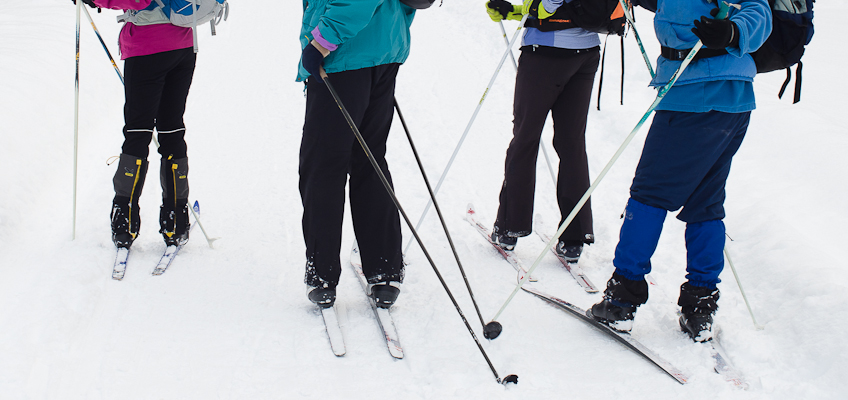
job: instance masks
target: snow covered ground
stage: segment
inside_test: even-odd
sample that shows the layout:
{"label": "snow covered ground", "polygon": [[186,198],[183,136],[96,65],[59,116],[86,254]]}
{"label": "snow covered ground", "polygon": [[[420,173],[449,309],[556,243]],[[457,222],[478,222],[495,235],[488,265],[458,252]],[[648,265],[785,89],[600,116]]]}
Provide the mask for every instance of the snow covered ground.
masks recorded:
{"label": "snow covered ground", "polygon": [[[718,318],[731,359],[752,383],[750,391],[737,390],[712,371],[708,348],[692,344],[677,328],[675,303],[684,272],[683,224],[669,216],[655,257],[651,300],[638,311],[633,336],[691,375],[691,383],[681,386],[649,363],[572,316],[520,292],[499,319],[505,331],[496,341],[487,341],[434,212],[419,232],[501,377],[517,373],[519,385],[499,386],[421,251],[413,245],[403,292],[393,311],[406,354],[403,360],[391,359],[353,272],[344,270],[337,303],[349,352],[341,359],[331,354],[320,316],[304,295],[297,160],[304,105],[303,86],[293,81],[299,52],[300,2],[267,0],[233,1],[231,16],[214,39],[202,30],[201,49],[186,116],[191,162],[191,198],[200,201],[206,231],[222,238],[210,249],[198,229],[166,275],[150,274],[164,247],[156,223],[159,193],[156,171],[150,173],[141,205],[143,226],[123,282],[109,278],[114,255],[108,225],[114,167],[106,161],[120,152],[123,97],[121,84],[83,15],[76,229],[72,240],[74,81],[74,7],[66,0],[0,1],[0,115],[3,121],[0,170],[0,399],[271,399],[294,398],[511,399],[588,398],[785,399],[845,399],[848,395],[844,308],[847,302],[845,226],[848,222],[848,131],[844,118],[848,88],[841,16],[848,12],[848,0],[817,2],[816,35],[804,59],[803,101],[796,106],[775,96],[784,77],[781,72],[757,76],[758,107],[728,183],[728,247],[762,330],[755,329],[729,267],[724,273]],[[431,181],[437,181],[505,49],[499,27],[484,14],[483,1],[444,0],[444,6],[419,13],[413,26],[413,53],[399,75],[397,96]],[[515,286],[515,272],[462,220],[466,204],[473,202],[488,225],[493,222],[502,175],[504,153],[511,136],[513,69],[507,60],[438,197],[484,319],[490,320]],[[649,76],[633,38],[626,38],[625,105],[618,105],[619,41],[610,39],[601,112],[592,107],[587,135],[591,172],[596,177],[653,99]],[[611,257],[646,126],[593,195],[597,239],[579,263],[596,285],[603,285],[612,272]],[[389,159],[401,203],[415,222],[429,199],[399,122],[390,140]],[[584,293],[550,255],[535,271],[542,289],[586,308],[601,297]],[[540,157],[536,210],[551,224],[558,216],[552,181]],[[116,11],[92,15],[116,58]],[[637,22],[652,60],[659,52],[651,27],[651,14],[638,10]],[[517,253],[529,267],[544,247],[533,235],[518,242]],[[355,240],[347,219],[343,246]],[[516,22],[506,23],[511,36]]]}

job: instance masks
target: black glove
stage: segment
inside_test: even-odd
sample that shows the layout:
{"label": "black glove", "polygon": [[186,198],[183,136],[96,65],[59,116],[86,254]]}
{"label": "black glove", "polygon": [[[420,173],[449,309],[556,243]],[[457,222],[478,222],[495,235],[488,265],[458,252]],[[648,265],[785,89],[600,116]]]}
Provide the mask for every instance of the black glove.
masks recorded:
{"label": "black glove", "polygon": [[323,79],[320,74],[320,68],[324,61],[324,56],[317,48],[310,43],[303,49],[301,61],[304,68],[319,82],[323,83]]}
{"label": "black glove", "polygon": [[487,7],[500,13],[503,19],[507,19],[510,13],[513,13],[514,7],[511,3],[505,0],[492,0],[487,3]]}
{"label": "black glove", "polygon": [[[98,12],[101,12],[101,9],[95,4],[93,0],[82,0],[83,3],[91,8],[97,8]],[[76,4],[76,0],[70,0],[75,4]]]}
{"label": "black glove", "polygon": [[[705,47],[712,49],[723,49],[727,47],[738,47],[739,39],[739,30],[735,23],[727,19],[714,19],[703,16],[698,20],[694,21],[695,28],[691,30],[702,42]],[[713,17],[718,14],[719,10],[717,7],[709,12]]]}

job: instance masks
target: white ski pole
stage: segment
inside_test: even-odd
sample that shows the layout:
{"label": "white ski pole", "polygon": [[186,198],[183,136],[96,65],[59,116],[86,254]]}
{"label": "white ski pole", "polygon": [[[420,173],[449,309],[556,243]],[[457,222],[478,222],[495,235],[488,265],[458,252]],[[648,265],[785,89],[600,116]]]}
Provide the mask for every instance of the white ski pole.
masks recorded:
{"label": "white ski pole", "polygon": [[[195,222],[200,226],[201,231],[205,237],[206,240],[210,248],[213,248],[213,242],[221,238],[219,237],[210,238],[203,226],[199,217],[198,213],[189,205],[189,209],[195,218]],[[159,142],[155,135],[152,135],[153,141],[157,148],[159,147]],[[191,203],[190,201],[187,202]]]}
{"label": "white ski pole", "polygon": [[[506,50],[501,58],[499,63],[474,112],[452,154],[437,184],[434,189],[434,195],[437,195],[439,190],[457,155],[476,117],[484,102],[489,90],[490,90],[508,55],[511,54],[511,48],[519,35],[528,15],[524,15]],[[432,205],[432,200],[429,200],[423,211],[415,229],[419,230],[427,213]],[[412,242],[410,238],[404,251],[404,254],[407,253]]]}
{"label": "white ski pole", "polygon": [[628,21],[633,29],[634,35],[641,52],[644,60],[651,76],[653,78],[655,77],[655,73],[653,69],[650,61],[643,46],[642,42],[639,35],[634,21],[631,14],[631,9],[627,5],[627,3],[623,0],[619,0],[619,2],[622,6],[625,12],[624,13]]}
{"label": "white ski pole", "polygon": [[729,253],[726,245],[724,249],[724,254],[730,266],[735,279],[746,305],[754,325],[757,330],[763,330],[764,328],[762,325],[758,324],[751,307],[740,280]]}

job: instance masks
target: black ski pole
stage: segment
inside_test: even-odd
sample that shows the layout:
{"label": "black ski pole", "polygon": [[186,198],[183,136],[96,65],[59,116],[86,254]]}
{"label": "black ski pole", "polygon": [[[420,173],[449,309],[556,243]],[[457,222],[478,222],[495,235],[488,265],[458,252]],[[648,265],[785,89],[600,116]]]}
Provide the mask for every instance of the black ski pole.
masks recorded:
{"label": "black ski pole", "polygon": [[[445,220],[438,204],[426,173],[402,113],[397,101],[394,97],[394,105],[411,147],[413,153],[434,206],[458,266],[482,326],[485,329],[486,324],[482,316],[474,295],[460,260],[453,241],[446,225]],[[484,337],[488,338],[484,330]]]}
{"label": "black ski pole", "polygon": [[509,375],[501,379],[466,318],[420,238],[404,210],[400,204],[392,188],[354,122],[335,90],[321,67],[323,81],[334,99],[356,138],[376,172],[386,190],[390,196],[394,204],[401,214],[438,278],[464,323],[491,370],[495,376],[498,383],[517,383],[518,379],[517,375]]}

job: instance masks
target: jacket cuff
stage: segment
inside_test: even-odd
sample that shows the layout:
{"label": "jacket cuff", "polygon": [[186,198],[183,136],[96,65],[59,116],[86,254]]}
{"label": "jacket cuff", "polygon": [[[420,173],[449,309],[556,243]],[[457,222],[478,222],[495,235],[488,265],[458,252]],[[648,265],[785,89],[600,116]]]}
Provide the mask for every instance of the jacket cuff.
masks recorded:
{"label": "jacket cuff", "polygon": [[338,45],[333,44],[326,40],[321,34],[317,26],[312,31],[313,38],[322,46],[328,50],[333,51],[337,49]]}

